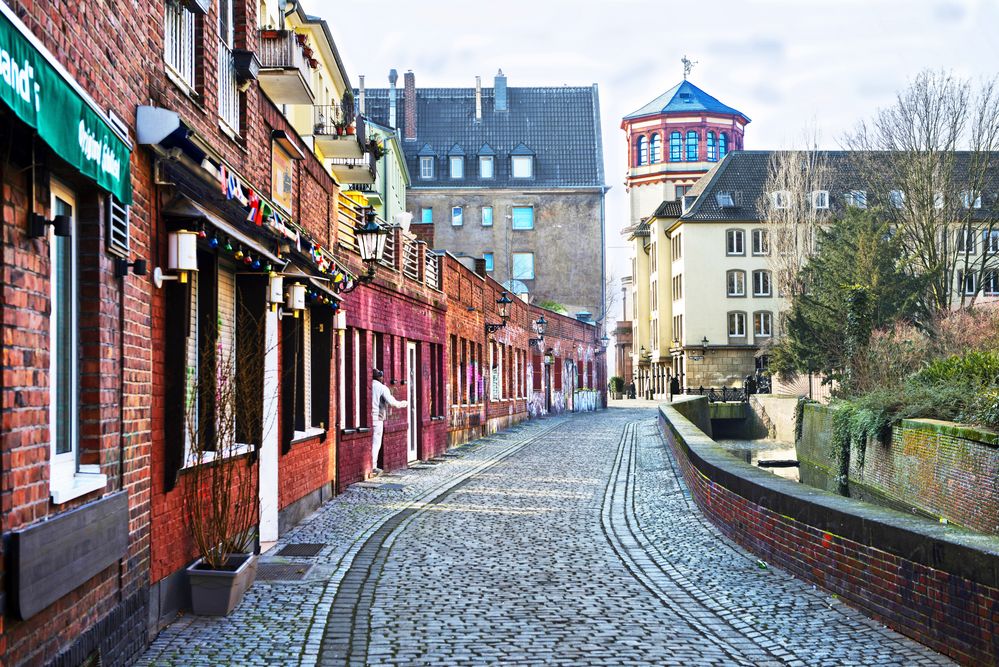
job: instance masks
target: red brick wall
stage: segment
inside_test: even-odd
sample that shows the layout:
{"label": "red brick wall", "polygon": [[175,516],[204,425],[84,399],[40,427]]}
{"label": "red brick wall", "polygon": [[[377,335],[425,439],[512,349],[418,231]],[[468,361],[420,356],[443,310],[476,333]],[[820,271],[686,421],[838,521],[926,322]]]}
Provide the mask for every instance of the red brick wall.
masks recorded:
{"label": "red brick wall", "polygon": [[[3,355],[0,437],[0,519],[5,535],[123,488],[129,492],[129,538],[127,556],[29,620],[16,622],[11,615],[0,617],[0,651],[5,665],[42,663],[59,655],[123,601],[148,586],[149,548],[148,428],[149,416],[148,288],[140,278],[114,279],[112,259],[105,252],[101,189],[67,169],[38,142],[37,160],[74,191],[77,197],[80,298],[87,306],[80,309],[80,462],[98,465],[109,481],[104,489],[56,506],[50,502],[48,409],[49,401],[49,243],[26,236],[30,204],[30,131],[7,112],[0,124],[6,150],[0,173],[2,185],[2,257],[0,261],[0,318]],[[90,0],[73,3],[38,0],[27,4],[15,1],[7,3],[102,109],[110,109],[127,123],[134,117],[134,103],[148,94],[142,58],[120,58],[116,49],[105,48],[106,36],[113,34],[123,44],[145,44],[147,27],[162,14],[162,6],[129,6],[125,15]],[[142,189],[150,165],[134,153],[131,162],[137,191],[132,209],[132,245],[134,256],[145,256],[148,246],[148,195]],[[36,211],[50,217],[47,183],[42,170],[38,172]],[[119,323],[124,311],[124,332]]]}
{"label": "red brick wall", "polygon": [[[764,559],[839,596],[874,619],[965,664],[995,664],[999,659],[999,636],[996,625],[999,620],[999,589],[905,557],[878,547],[879,534],[874,523],[868,530],[872,542],[864,544],[812,526],[800,517],[787,516],[736,493],[714,478],[711,469],[693,460],[682,437],[660,411],[660,426],[699,508],[724,534]],[[936,552],[941,545],[935,543],[930,550]]]}

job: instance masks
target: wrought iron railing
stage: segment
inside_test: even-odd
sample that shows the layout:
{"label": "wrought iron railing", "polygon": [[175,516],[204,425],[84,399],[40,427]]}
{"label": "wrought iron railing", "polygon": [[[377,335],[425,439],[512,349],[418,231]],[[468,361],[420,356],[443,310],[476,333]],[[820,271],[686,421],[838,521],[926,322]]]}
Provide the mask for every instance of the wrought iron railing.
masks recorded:
{"label": "wrought iron railing", "polygon": [[376,173],[376,160],[373,153],[369,152],[362,157],[358,158],[334,158],[330,159],[330,163],[335,166],[346,166],[354,168],[365,168],[373,177]]}
{"label": "wrought iron railing", "polygon": [[342,124],[343,118],[343,111],[341,105],[337,104],[330,105],[318,105],[314,106],[314,133],[321,135],[333,135],[337,134],[337,126]]}
{"label": "wrought iron railing", "polygon": [[165,4],[164,49],[164,59],[167,65],[185,82],[193,88],[195,84],[195,48],[196,26],[195,16],[193,12],[187,9],[177,0],[168,0]]}
{"label": "wrought iron railing", "polygon": [[396,247],[395,236],[394,229],[382,222],[382,226],[388,229],[383,255],[380,264],[395,271]]}
{"label": "wrought iron railing", "polygon": [[710,402],[744,402],[748,401],[748,393],[745,388],[733,387],[711,388],[699,387],[695,388],[691,387],[687,387],[684,393],[690,395],[702,395],[707,397]]}
{"label": "wrought iron railing", "polygon": [[225,41],[220,39],[218,47],[218,99],[219,115],[223,122],[238,135],[240,132],[240,103],[238,83],[237,83],[233,53]]}

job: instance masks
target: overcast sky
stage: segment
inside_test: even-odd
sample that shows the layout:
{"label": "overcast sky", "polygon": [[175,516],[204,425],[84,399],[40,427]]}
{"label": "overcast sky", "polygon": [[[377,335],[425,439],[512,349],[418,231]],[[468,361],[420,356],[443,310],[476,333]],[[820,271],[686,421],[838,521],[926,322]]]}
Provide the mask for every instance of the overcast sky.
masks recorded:
{"label": "overcast sky", "polygon": [[489,87],[498,68],[505,72],[510,86],[599,84],[608,205],[608,273],[618,276],[629,271],[619,231],[628,217],[623,180],[626,167],[626,149],[620,119],[682,80],[681,57],[685,54],[697,63],[690,78],[700,88],[753,119],[744,137],[747,150],[793,147],[809,124],[817,127],[824,146],[837,149],[842,133],[892,100],[894,93],[922,68],[945,68],[967,77],[994,76],[999,68],[999,0],[704,0],[692,3],[669,0],[505,0],[501,2],[442,0],[370,0],[363,2],[304,0],[306,11],[327,18],[353,84],[362,73],[368,87],[386,87],[389,69],[415,72],[417,86],[473,86],[475,74]]}

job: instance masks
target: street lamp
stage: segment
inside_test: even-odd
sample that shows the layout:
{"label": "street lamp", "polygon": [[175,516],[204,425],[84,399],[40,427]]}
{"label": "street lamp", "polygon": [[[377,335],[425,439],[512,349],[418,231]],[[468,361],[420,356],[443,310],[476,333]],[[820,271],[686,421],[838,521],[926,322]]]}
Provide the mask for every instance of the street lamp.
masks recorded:
{"label": "street lamp", "polygon": [[365,224],[357,228],[355,232],[359,252],[361,259],[367,266],[367,272],[363,275],[357,277],[350,286],[342,290],[344,294],[352,291],[360,284],[366,284],[372,282],[376,273],[375,265],[382,260],[389,230],[376,222],[376,215],[374,207],[366,207],[365,212]]}
{"label": "street lamp", "polygon": [[707,349],[709,342],[708,338],[706,336],[702,338],[702,354],[706,356],[707,350]]}
{"label": "street lamp", "polygon": [[501,323],[497,324],[487,322],[485,325],[486,334],[492,334],[506,326],[509,316],[508,307],[512,302],[506,291],[501,291],[501,297],[496,302],[499,306],[499,314],[501,319]]}
{"label": "street lamp", "polygon": [[543,348],[544,336],[546,329],[547,322],[542,313],[539,318],[532,323],[533,330],[538,334],[538,338],[531,338],[529,341],[529,345],[539,347],[539,349]]}

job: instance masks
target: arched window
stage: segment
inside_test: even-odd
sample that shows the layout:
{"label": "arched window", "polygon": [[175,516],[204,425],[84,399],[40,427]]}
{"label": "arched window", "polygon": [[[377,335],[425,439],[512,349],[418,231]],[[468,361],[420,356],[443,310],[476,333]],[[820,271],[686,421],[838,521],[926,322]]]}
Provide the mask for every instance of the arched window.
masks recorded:
{"label": "arched window", "polygon": [[698,145],[699,140],[698,133],[692,130],[687,132],[686,149],[686,161],[697,161],[699,148]]}
{"label": "arched window", "polygon": [[717,161],[716,142],[716,134],[712,131],[708,131],[706,141],[707,149],[707,161]]}
{"label": "arched window", "polygon": [[636,144],[637,160],[637,164],[640,166],[648,163],[648,144],[647,140],[644,136],[640,136],[637,140]]}
{"label": "arched window", "polygon": [[661,162],[662,158],[662,140],[660,134],[654,133],[651,138],[650,145],[650,163],[653,164]]}
{"label": "arched window", "polygon": [[681,154],[682,148],[681,133],[678,131],[673,131],[670,136],[670,161],[680,161],[682,158]]}
{"label": "arched window", "polygon": [[728,151],[728,137],[727,133],[721,133],[719,136],[718,151],[719,159],[724,158]]}

